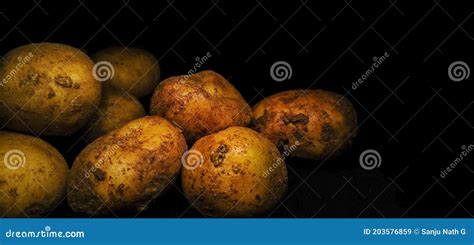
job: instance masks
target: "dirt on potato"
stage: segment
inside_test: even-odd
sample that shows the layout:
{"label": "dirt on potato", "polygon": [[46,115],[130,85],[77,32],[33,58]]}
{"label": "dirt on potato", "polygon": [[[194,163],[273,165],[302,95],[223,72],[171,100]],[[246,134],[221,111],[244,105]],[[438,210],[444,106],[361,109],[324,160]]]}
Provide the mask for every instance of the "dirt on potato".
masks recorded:
{"label": "dirt on potato", "polygon": [[150,105],[152,114],[164,117],[180,126],[188,142],[192,143],[201,137],[221,130],[231,126],[244,126],[248,125],[251,119],[251,109],[240,94],[225,78],[213,71],[203,71],[192,75],[177,76],[166,79],[159,84],[154,93]]}
{"label": "dirt on potato", "polygon": [[0,165],[0,217],[42,217],[53,211],[65,197],[68,172],[68,165],[62,156],[53,146],[38,138],[27,135],[5,131],[0,131],[0,158],[3,162]]}
{"label": "dirt on potato", "polygon": [[351,145],[352,141],[356,134],[357,122],[357,114],[352,104],[345,98],[335,93],[321,90],[310,90],[304,91],[292,90],[279,93],[266,98],[255,105],[253,109],[252,128],[264,135],[277,145],[282,153],[286,147],[297,145],[296,149],[290,153],[291,156],[309,159],[319,160],[331,156],[336,156],[342,152]]}
{"label": "dirt on potato", "polygon": [[158,116],[151,116],[133,120],[122,127],[99,138],[85,148],[76,159],[71,170],[68,186],[68,202],[72,209],[77,212],[89,215],[105,215],[124,210],[133,211],[140,211],[145,209],[152,200],[164,193],[167,188],[172,185],[178,175],[181,168],[181,157],[187,147],[185,140],[179,129],[168,121]]}
{"label": "dirt on potato", "polygon": [[52,43],[34,43],[15,48],[5,56],[0,65],[0,124],[6,124],[6,128],[22,132],[46,135],[61,136],[71,135],[84,126],[95,111],[100,102],[102,86],[100,82],[93,78],[93,62],[87,55],[80,50],[67,45]]}
{"label": "dirt on potato", "polygon": [[[201,212],[208,216],[217,217],[246,217],[260,215],[272,210],[286,193],[288,180],[286,165],[275,145],[258,133],[250,129],[242,127],[231,127],[199,139],[193,146],[184,159],[184,167],[181,175],[182,187],[188,201]],[[187,161],[194,164],[186,165]],[[195,163],[197,158],[199,162]]]}

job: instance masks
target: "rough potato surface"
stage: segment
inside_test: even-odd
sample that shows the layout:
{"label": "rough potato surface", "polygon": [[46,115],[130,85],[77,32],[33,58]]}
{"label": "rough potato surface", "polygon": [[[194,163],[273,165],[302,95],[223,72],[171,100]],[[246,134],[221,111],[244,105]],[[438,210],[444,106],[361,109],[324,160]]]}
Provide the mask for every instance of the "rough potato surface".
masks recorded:
{"label": "rough potato surface", "polygon": [[[200,211],[206,215],[216,217],[245,217],[258,215],[269,211],[276,206],[286,192],[288,180],[286,166],[276,146],[260,134],[250,129],[242,127],[232,127],[199,139],[193,146],[190,154],[201,154],[203,162],[193,168],[183,168],[181,176],[182,180],[182,187],[187,199]],[[188,155],[184,161],[192,161],[196,156]]]}
{"label": "rough potato surface", "polygon": [[212,71],[203,71],[189,76],[177,76],[169,78],[159,84],[154,93],[151,102],[151,113],[155,115],[159,115],[166,118],[182,127],[186,139],[191,143],[203,136],[213,133],[231,126],[246,126],[251,121],[251,109],[236,89],[226,80],[220,75]]}
{"label": "rough potato surface", "polygon": [[60,153],[52,146],[41,139],[26,135],[0,130],[0,217],[41,217],[48,214],[59,205],[65,196],[68,173],[68,167],[66,162]]}
{"label": "rough potato surface", "polygon": [[9,52],[4,58],[0,65],[0,114],[0,124],[7,123],[6,128],[29,133],[60,136],[73,134],[86,124],[100,102],[101,94],[101,83],[93,78],[93,62],[88,56],[78,49],[63,44],[49,43],[36,43],[19,47]]}
{"label": "rough potato surface", "polygon": [[181,166],[181,157],[186,148],[185,140],[178,128],[163,118],[156,116],[138,118],[128,123],[121,128],[111,132],[99,138],[85,148],[76,159],[72,167],[68,185],[69,203],[72,209],[77,212],[89,215],[101,215],[110,214],[120,210],[135,211],[140,211],[146,208],[150,202],[172,184],[179,173]]}
{"label": "rough potato surface", "polygon": [[295,150],[290,153],[291,156],[311,159],[320,160],[331,155],[335,156],[339,154],[350,145],[356,133],[357,123],[357,114],[352,104],[345,98],[335,93],[321,90],[314,90],[302,91],[292,90],[279,93],[266,98],[254,106],[253,111],[252,127],[275,143],[282,152],[285,151],[285,147],[291,146],[298,144]]}

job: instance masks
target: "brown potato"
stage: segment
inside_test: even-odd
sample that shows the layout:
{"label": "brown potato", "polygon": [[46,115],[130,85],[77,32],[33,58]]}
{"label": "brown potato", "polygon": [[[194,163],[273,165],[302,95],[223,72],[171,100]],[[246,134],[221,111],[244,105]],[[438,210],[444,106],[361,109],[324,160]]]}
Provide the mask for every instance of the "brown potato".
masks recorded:
{"label": "brown potato", "polygon": [[72,134],[84,126],[100,102],[101,90],[101,83],[95,80],[92,74],[93,68],[93,62],[88,56],[78,49],[63,44],[47,43],[37,43],[19,47],[9,52],[0,65],[0,120],[0,124],[7,123],[6,127],[10,129],[29,133],[60,136]]}
{"label": "brown potato", "polygon": [[285,147],[298,145],[288,154],[291,156],[309,159],[314,159],[319,160],[333,155],[337,155],[350,145],[356,133],[357,123],[357,114],[352,104],[345,98],[335,93],[321,90],[315,90],[301,91],[293,90],[279,93],[266,98],[254,106],[252,124],[254,129],[264,135],[277,145],[281,152],[288,151]]}
{"label": "brown potato", "polygon": [[157,60],[154,55],[144,50],[136,48],[111,47],[100,51],[92,55],[93,61],[98,62],[104,61],[111,63],[113,73],[107,74],[112,77],[109,81],[105,81],[113,86],[129,93],[138,98],[139,98],[152,93],[160,78],[160,67]]}
{"label": "brown potato", "polygon": [[162,116],[182,127],[186,139],[191,143],[203,136],[213,133],[231,126],[245,126],[251,121],[251,109],[236,89],[224,78],[220,75],[212,71],[203,71],[192,75],[179,76],[171,77],[161,82],[156,89],[151,100],[151,114]]}
{"label": "brown potato", "polygon": [[183,190],[188,201],[200,211],[206,215],[218,217],[229,216],[254,216],[270,211],[286,193],[288,180],[286,165],[276,146],[260,134],[250,129],[242,127],[231,127],[199,139],[183,157],[182,161],[184,166],[181,176]]}
{"label": "brown potato", "polygon": [[89,215],[103,215],[113,213],[120,210],[135,211],[140,211],[145,209],[151,201],[171,185],[179,173],[181,166],[180,158],[187,147],[184,137],[175,126],[163,118],[156,116],[139,118],[128,123],[122,127],[99,138],[85,148],[76,159],[72,167],[68,184],[68,201],[72,209],[77,212]]}
{"label": "brown potato", "polygon": [[12,132],[0,131],[0,217],[41,217],[46,215],[58,206],[63,199],[66,193],[66,187],[68,172],[68,167],[66,162],[62,156],[55,148],[39,138]]}
{"label": "brown potato", "polygon": [[91,142],[97,138],[123,126],[128,122],[146,115],[144,108],[136,98],[129,94],[109,86],[104,86],[104,89],[100,106],[97,111],[91,119],[86,127],[86,132],[84,136],[87,140]]}

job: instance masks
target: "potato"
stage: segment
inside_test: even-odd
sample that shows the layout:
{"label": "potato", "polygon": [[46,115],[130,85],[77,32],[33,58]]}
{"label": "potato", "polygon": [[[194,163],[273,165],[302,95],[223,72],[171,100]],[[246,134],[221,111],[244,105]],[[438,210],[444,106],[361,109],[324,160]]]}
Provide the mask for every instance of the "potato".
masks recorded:
{"label": "potato", "polygon": [[95,80],[92,73],[93,69],[93,62],[88,56],[78,49],[63,44],[47,43],[37,43],[19,47],[9,52],[0,65],[0,115],[0,125],[7,124],[6,128],[29,133],[60,136],[69,135],[77,131],[84,126],[100,102],[101,90],[101,83]]}
{"label": "potato", "polygon": [[229,127],[229,128],[199,139],[182,158],[184,168],[181,175],[183,190],[188,201],[200,211],[206,215],[215,217],[234,216],[240,217],[245,216],[254,216],[270,211],[286,193],[288,180],[286,165],[276,146],[260,134],[250,129],[242,127]]}
{"label": "potato", "polygon": [[85,148],[76,159],[72,167],[68,184],[68,202],[72,209],[79,213],[90,215],[104,215],[114,213],[121,210],[134,211],[143,211],[151,201],[170,186],[179,173],[181,166],[180,158],[187,147],[184,137],[175,126],[163,118],[156,116],[138,118],[128,123],[122,127],[99,138]]}
{"label": "potato", "polygon": [[212,71],[204,71],[191,75],[177,76],[166,79],[159,84],[154,93],[151,102],[151,114],[162,116],[182,127],[186,139],[191,143],[203,136],[213,133],[231,126],[244,126],[250,123],[251,117],[251,109],[236,89],[226,80],[220,75]]}
{"label": "potato", "polygon": [[97,111],[91,119],[86,127],[86,132],[84,137],[91,142],[95,139],[109,132],[119,128],[128,122],[141,117],[145,116],[146,113],[143,107],[136,98],[129,94],[109,86],[104,86],[104,90],[102,96],[102,100],[100,106]]}
{"label": "potato", "polygon": [[352,104],[346,99],[340,95],[331,92],[320,90],[299,91],[293,90],[279,93],[266,98],[255,105],[253,109],[253,115],[252,124],[254,129],[261,133],[275,143],[280,150],[285,152],[291,156],[300,158],[320,160],[327,157],[340,154],[344,149],[351,145],[352,139],[355,137],[357,125],[357,114]]}
{"label": "potato", "polygon": [[100,51],[92,55],[93,61],[98,62],[104,61],[111,63],[113,73],[110,73],[111,79],[105,82],[110,84],[115,87],[125,91],[139,98],[152,93],[160,78],[160,67],[157,60],[154,55],[144,50],[136,48],[111,47]]}
{"label": "potato", "polygon": [[66,162],[60,153],[53,147],[41,139],[22,134],[4,131],[0,131],[0,217],[40,217],[48,214],[59,205],[66,193],[66,187],[68,172],[68,167]]}

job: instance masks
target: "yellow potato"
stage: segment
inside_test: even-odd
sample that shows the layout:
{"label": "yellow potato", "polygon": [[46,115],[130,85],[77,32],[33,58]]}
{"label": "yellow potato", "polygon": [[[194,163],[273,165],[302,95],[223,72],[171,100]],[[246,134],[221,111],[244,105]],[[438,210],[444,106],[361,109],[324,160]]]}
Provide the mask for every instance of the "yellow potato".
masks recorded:
{"label": "yellow potato", "polygon": [[40,217],[49,214],[63,199],[65,195],[68,172],[68,167],[66,162],[60,153],[53,147],[41,139],[26,135],[4,131],[0,131],[0,217]]}
{"label": "yellow potato", "polygon": [[188,201],[200,211],[209,216],[219,217],[228,216],[252,216],[271,211],[284,195],[287,189],[287,169],[284,161],[275,145],[260,134],[250,129],[242,127],[231,127],[199,139],[183,157],[183,168],[181,176],[183,190]]}
{"label": "yellow potato", "polygon": [[180,159],[187,146],[184,138],[178,128],[163,118],[156,116],[139,118],[128,123],[122,127],[99,138],[85,148],[76,159],[72,167],[68,184],[68,201],[72,209],[77,212],[89,215],[103,215],[122,210],[133,211],[140,211],[145,209],[150,202],[172,184],[179,172],[181,167]]}
{"label": "yellow potato", "polygon": [[95,114],[90,120],[86,128],[85,138],[90,142],[107,133],[121,127],[128,122],[141,117],[145,116],[146,113],[143,107],[137,99],[131,95],[123,91],[119,91],[119,90],[109,86],[104,86],[104,89],[100,106]]}
{"label": "yellow potato", "polygon": [[156,89],[151,100],[151,114],[164,117],[182,127],[186,139],[191,143],[203,136],[213,133],[231,126],[245,126],[250,122],[251,116],[251,109],[236,89],[224,78],[220,75],[212,71],[202,71],[190,76],[187,75],[171,77],[161,82]]}
{"label": "yellow potato", "polygon": [[[252,127],[257,131],[261,133],[277,145],[281,152],[287,151],[290,156],[319,160],[331,156],[335,156],[351,145],[352,141],[355,136],[357,127],[357,114],[352,104],[345,98],[335,93],[321,90],[315,90],[301,91],[293,90],[279,93],[266,98],[254,106],[253,111]],[[288,147],[295,148],[291,151],[287,150]]]}
{"label": "yellow potato", "polygon": [[37,43],[19,47],[9,52],[4,58],[0,65],[0,114],[0,124],[7,123],[6,128],[29,133],[60,136],[72,134],[85,125],[89,118],[93,115],[95,108],[99,105],[101,93],[101,83],[95,80],[92,74],[93,68],[93,62],[88,56],[78,49],[63,44],[47,43]]}
{"label": "yellow potato", "polygon": [[112,66],[113,73],[107,75],[113,75],[109,81],[105,81],[105,83],[109,83],[113,86],[129,93],[139,98],[152,93],[160,78],[160,67],[157,60],[154,55],[142,49],[134,48],[111,47],[100,51],[92,55],[93,60],[96,62],[109,62]]}

